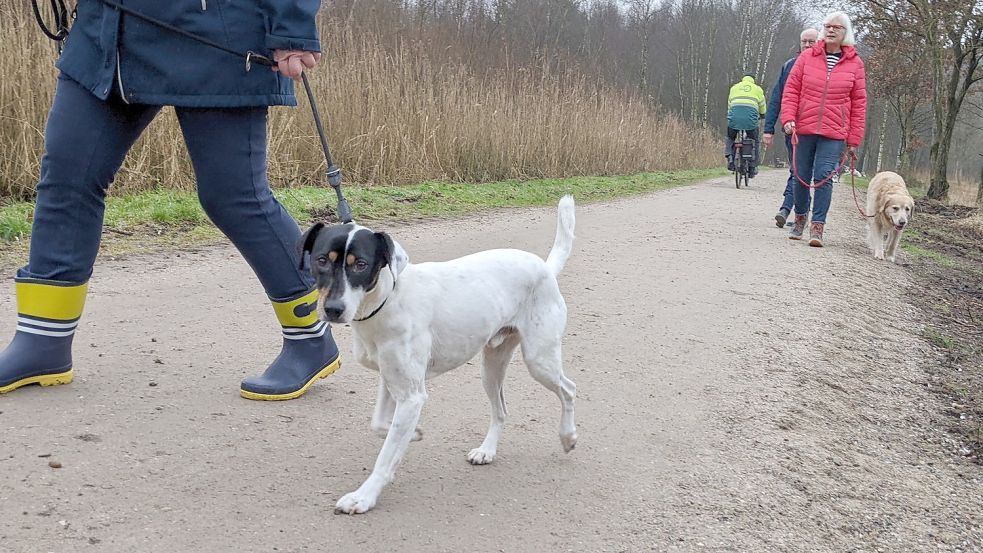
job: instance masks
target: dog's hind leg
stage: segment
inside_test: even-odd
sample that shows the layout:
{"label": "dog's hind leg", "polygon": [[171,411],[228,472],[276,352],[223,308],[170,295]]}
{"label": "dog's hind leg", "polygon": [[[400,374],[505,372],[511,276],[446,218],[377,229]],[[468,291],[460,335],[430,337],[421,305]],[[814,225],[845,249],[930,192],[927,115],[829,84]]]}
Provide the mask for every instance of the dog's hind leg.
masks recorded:
{"label": "dog's hind leg", "polygon": [[[380,377],[376,403],[372,418],[371,427],[372,431],[384,439],[389,431],[393,418],[396,404],[385,384],[384,380]],[[411,441],[420,441],[423,437],[423,432],[421,428],[417,427]]]}
{"label": "dog's hind leg", "polygon": [[467,458],[471,464],[478,465],[491,463],[495,458],[497,450],[497,444],[501,434],[507,412],[504,399],[504,381],[507,367],[519,343],[519,336],[513,331],[505,334],[496,346],[486,345],[483,351],[482,368],[481,374],[483,386],[491,404],[491,419],[488,432],[481,446],[470,451]]}
{"label": "dog's hind leg", "polygon": [[576,385],[564,375],[562,368],[561,339],[562,332],[547,335],[541,332],[533,336],[522,335],[522,351],[524,360],[531,375],[540,383],[559,397],[562,407],[559,436],[565,453],[571,451],[575,446],[577,438],[574,414],[574,402],[576,394]]}

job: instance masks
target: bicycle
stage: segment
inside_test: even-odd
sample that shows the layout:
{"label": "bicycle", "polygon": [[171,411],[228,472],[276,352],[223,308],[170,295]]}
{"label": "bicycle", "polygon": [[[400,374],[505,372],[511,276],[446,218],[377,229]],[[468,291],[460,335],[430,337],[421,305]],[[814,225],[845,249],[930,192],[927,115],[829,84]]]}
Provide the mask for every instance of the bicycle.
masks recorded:
{"label": "bicycle", "polygon": [[749,184],[751,168],[751,161],[755,155],[755,140],[747,137],[746,130],[738,130],[734,141],[732,154],[735,167],[734,171],[736,188],[740,190],[742,178],[746,188]]}

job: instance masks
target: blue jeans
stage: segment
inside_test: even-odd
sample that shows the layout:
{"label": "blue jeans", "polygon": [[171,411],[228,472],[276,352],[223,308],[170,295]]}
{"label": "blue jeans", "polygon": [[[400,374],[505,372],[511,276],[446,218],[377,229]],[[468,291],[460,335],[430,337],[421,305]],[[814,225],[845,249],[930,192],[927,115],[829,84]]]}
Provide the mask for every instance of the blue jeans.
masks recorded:
{"label": "blue jeans", "polygon": [[[845,142],[841,140],[835,140],[816,135],[799,135],[799,141],[796,146],[795,157],[795,167],[802,181],[815,183],[822,181],[831,175],[838,165]],[[813,190],[812,222],[825,222],[832,196],[832,180]],[[810,189],[800,183],[795,179],[793,187],[794,210],[797,215],[805,215],[809,212]]]}
{"label": "blue jeans", "polygon": [[[116,96],[103,102],[73,80],[61,75],[47,123],[28,264],[17,272],[19,277],[84,283],[90,277],[99,246],[104,214],[106,192],[129,149],[160,110],[162,106],[126,104]],[[266,173],[267,108],[175,108],[196,176],[199,199],[208,217],[228,236],[252,268],[271,298],[293,297],[312,288],[312,278],[298,269],[297,243],[301,234],[297,223],[275,199],[269,187]]]}

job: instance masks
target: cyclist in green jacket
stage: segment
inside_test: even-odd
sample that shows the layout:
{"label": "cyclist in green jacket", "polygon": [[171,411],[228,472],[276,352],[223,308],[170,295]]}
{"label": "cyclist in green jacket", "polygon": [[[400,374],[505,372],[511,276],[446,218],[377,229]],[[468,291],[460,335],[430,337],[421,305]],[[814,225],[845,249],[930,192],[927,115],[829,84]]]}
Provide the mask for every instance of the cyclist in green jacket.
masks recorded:
{"label": "cyclist in green jacket", "polygon": [[758,156],[758,124],[760,119],[764,118],[767,110],[763,89],[756,84],[752,74],[746,73],[742,80],[731,87],[728,99],[728,124],[725,154],[728,160],[728,170],[735,171],[735,161],[732,157],[734,142],[739,130],[744,130],[748,137],[755,141],[754,154],[750,164],[750,173],[748,177],[752,178],[757,174]]}

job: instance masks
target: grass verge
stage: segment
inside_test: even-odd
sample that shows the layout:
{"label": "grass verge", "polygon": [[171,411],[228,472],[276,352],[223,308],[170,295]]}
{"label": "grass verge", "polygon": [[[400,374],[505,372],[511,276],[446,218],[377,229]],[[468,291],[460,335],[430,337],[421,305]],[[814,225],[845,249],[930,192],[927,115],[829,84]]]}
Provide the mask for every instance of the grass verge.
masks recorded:
{"label": "grass verge", "polygon": [[[461,216],[482,210],[510,207],[529,207],[551,205],[563,194],[573,194],[581,204],[670,188],[726,174],[724,169],[708,169],[648,173],[626,176],[602,177],[580,177],[526,181],[505,181],[481,184],[429,182],[416,185],[389,187],[345,186],[343,190],[358,220],[404,221]],[[159,190],[129,196],[107,198],[103,242],[100,255],[112,257],[138,252],[153,245],[157,249],[172,247],[196,247],[223,240],[222,236],[208,220],[194,193],[165,190]],[[26,257],[33,215],[33,203],[21,202],[0,207],[0,265],[7,268],[21,264]],[[292,216],[304,225],[313,220],[337,221],[335,192],[326,186],[282,189],[275,192],[278,199]]]}
{"label": "grass verge", "polygon": [[912,288],[909,295],[924,314],[926,323],[923,335],[942,355],[942,362],[930,375],[933,388],[945,397],[951,430],[961,438],[957,453],[983,465],[983,210],[919,199],[911,228],[905,231],[903,248],[908,254],[913,275]]}

